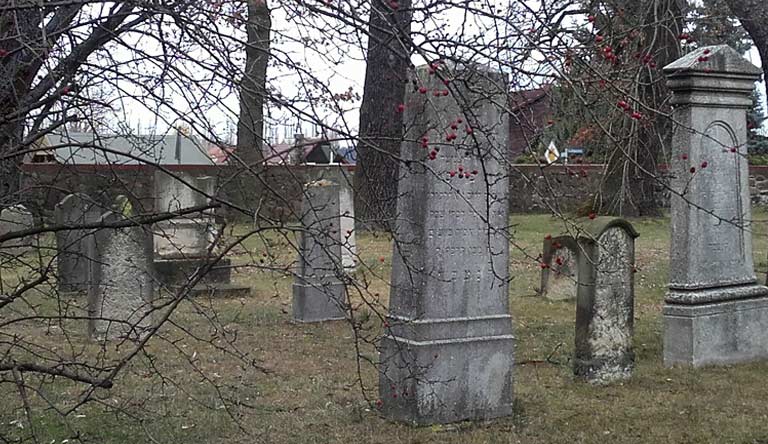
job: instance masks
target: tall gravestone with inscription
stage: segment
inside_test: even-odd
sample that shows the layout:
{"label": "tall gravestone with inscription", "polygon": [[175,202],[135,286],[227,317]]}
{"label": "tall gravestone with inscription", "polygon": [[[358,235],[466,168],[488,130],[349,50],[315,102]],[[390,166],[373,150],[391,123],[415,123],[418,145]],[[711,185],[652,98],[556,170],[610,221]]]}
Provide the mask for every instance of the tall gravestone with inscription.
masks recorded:
{"label": "tall gravestone with inscription", "polygon": [[95,229],[83,228],[83,225],[92,224],[99,222],[103,208],[87,195],[82,193],[66,195],[56,206],[54,210],[55,225],[72,227],[69,229],[56,232],[57,259],[57,283],[59,292],[64,293],[74,292],[87,294],[91,279],[89,272],[93,258],[91,256],[93,246]]}
{"label": "tall gravestone with inscription", "polygon": [[326,180],[317,180],[306,185],[301,217],[301,227],[298,263],[293,288],[293,319],[300,322],[315,322],[344,319],[346,315],[347,296],[345,284],[340,278],[342,270],[341,260],[342,248],[338,197],[339,193],[339,184]]}
{"label": "tall gravestone with inscription", "polygon": [[576,238],[578,243],[578,288],[576,322],[574,372],[576,376],[592,383],[603,384],[630,379],[634,366],[633,337],[634,303],[634,276],[635,258],[634,239],[639,235],[627,220],[608,217],[601,217],[584,223]]}
{"label": "tall gravestone with inscription", "polygon": [[664,67],[668,86],[673,92],[675,131],[673,141],[670,270],[670,281],[663,311],[664,323],[664,365],[684,364],[691,365],[724,364],[768,358],[768,288],[757,284],[753,263],[751,231],[751,214],[748,181],[746,111],[752,106],[750,95],[762,72],[727,45],[703,47]]}
{"label": "tall gravestone with inscription", "polygon": [[[96,232],[90,256],[94,259],[89,262],[93,281],[89,288],[89,333],[92,338],[97,340],[128,339],[139,339],[152,324],[152,302],[154,298],[154,275],[152,241],[152,235],[144,226],[128,226],[126,227],[101,229]],[[123,212],[110,211],[103,214],[99,220],[100,225],[108,225],[128,220],[134,215],[124,204],[118,203]]]}
{"label": "tall gravestone with inscription", "polygon": [[[402,163],[400,167],[389,311],[380,348],[380,381],[379,390],[383,413],[393,419],[420,424],[491,418],[511,414],[513,402],[512,377],[514,341],[508,291],[509,243],[506,234],[508,207],[508,180],[505,161],[508,138],[508,116],[502,111],[506,88],[503,74],[464,67],[454,68],[419,67],[413,74],[415,82],[404,105],[406,132],[401,148]],[[441,79],[453,78],[448,89]]]}

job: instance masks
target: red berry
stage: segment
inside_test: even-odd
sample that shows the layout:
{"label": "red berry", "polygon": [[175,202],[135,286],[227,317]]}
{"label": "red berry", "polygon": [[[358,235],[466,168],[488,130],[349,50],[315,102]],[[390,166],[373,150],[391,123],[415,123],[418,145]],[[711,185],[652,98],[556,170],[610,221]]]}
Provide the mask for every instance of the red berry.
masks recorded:
{"label": "red berry", "polygon": [[696,172],[696,168],[695,167],[691,167],[690,170],[689,170],[691,174],[695,173]]}
{"label": "red berry", "polygon": [[429,90],[427,88],[422,86],[422,87],[419,88],[419,93],[423,94],[427,94],[425,93]]}
{"label": "red berry", "polygon": [[591,213],[589,213],[588,217],[590,220],[594,220],[596,218],[596,214],[593,212]]}
{"label": "red berry", "polygon": [[444,85],[448,86],[450,84],[450,80],[448,79],[444,79],[443,82]]}
{"label": "red berry", "polygon": [[701,167],[702,169],[707,168],[708,164],[708,163],[709,162],[705,161],[701,163]]}
{"label": "red berry", "polygon": [[546,234],[548,235],[545,235],[544,239],[547,240],[551,240],[552,238],[551,234]]}
{"label": "red berry", "polygon": [[4,49],[0,49],[0,57],[6,57],[9,53],[10,52]]}
{"label": "red berry", "polygon": [[627,109],[629,106],[627,102],[623,100],[620,100],[617,104],[618,107],[623,109]]}
{"label": "red berry", "polygon": [[473,169],[472,174],[475,175],[479,174],[478,170],[474,170]]}
{"label": "red berry", "polygon": [[463,166],[459,165],[458,167],[458,171],[461,171],[459,172],[463,171]]}
{"label": "red berry", "polygon": [[703,52],[704,55],[706,55],[710,54],[711,51],[709,49],[705,49]]}
{"label": "red berry", "polygon": [[465,132],[470,135],[473,133],[473,129],[470,127],[466,127]]}
{"label": "red berry", "polygon": [[704,62],[708,61],[708,57],[704,56],[702,56],[698,58],[699,63],[700,62]]}
{"label": "red berry", "polygon": [[454,177],[456,175],[456,171],[452,170],[449,172],[449,176],[452,177]]}
{"label": "red berry", "polygon": [[455,121],[459,124],[463,123],[463,122],[462,118],[459,118]]}
{"label": "red berry", "polygon": [[732,153],[736,153],[737,151],[737,147],[731,147],[730,150]]}
{"label": "red berry", "polygon": [[588,17],[588,21],[591,23],[593,23],[595,20],[595,16],[593,15],[589,15]]}
{"label": "red berry", "polygon": [[376,405],[377,407],[381,407],[383,405],[383,401],[380,399],[376,401]]}
{"label": "red berry", "polygon": [[600,35],[597,35],[595,38],[595,42],[599,43],[603,41],[604,39],[604,37]]}
{"label": "red berry", "polygon": [[640,120],[642,118],[642,114],[638,112],[633,112],[631,116],[633,119]]}
{"label": "red berry", "polygon": [[405,105],[401,103],[397,105],[397,112],[401,113],[404,112],[405,108]]}
{"label": "red berry", "polygon": [[65,95],[69,94],[71,90],[70,87],[66,86],[62,89],[61,93],[64,95]]}
{"label": "red berry", "polygon": [[556,258],[556,262],[558,265],[562,265],[563,263],[563,261],[562,257],[557,256],[559,257]]}
{"label": "red berry", "polygon": [[450,126],[451,129],[456,130],[458,127],[456,123],[452,123]]}
{"label": "red berry", "polygon": [[385,257],[384,256],[380,256],[379,259],[379,261],[383,263],[385,261]]}
{"label": "red berry", "polygon": [[688,155],[686,154],[682,154],[681,157],[682,160],[686,160],[688,159]]}
{"label": "red berry", "polygon": [[449,95],[449,91],[447,90],[443,90],[442,92],[442,96],[447,96]]}
{"label": "red berry", "polygon": [[549,268],[549,265],[543,262],[540,263],[540,267],[541,269],[545,269]]}

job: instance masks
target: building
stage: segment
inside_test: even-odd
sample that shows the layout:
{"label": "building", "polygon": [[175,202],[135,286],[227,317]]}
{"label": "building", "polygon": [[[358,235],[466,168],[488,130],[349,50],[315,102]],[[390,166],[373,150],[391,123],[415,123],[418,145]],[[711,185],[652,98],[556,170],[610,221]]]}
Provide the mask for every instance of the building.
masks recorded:
{"label": "building", "polygon": [[511,161],[528,152],[530,146],[537,147],[536,143],[541,132],[547,125],[552,114],[551,85],[545,85],[540,88],[511,92],[509,96],[510,122],[509,153]]}

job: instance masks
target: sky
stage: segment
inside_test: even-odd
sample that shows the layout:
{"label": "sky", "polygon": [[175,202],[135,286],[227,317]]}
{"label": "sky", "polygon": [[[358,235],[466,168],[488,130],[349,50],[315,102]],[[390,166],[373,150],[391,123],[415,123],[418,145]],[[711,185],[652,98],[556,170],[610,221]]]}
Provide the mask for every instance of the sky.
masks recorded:
{"label": "sky", "polygon": [[[283,60],[289,57],[293,63],[299,63],[304,67],[311,67],[311,73],[330,93],[341,94],[350,88],[362,97],[366,66],[363,53],[364,37],[359,35],[359,44],[324,46],[328,50],[322,53],[314,51],[301,44],[301,38],[321,37],[299,24],[307,18],[287,16],[284,8],[273,9],[273,36],[286,35],[294,37],[293,41],[286,39],[273,39],[273,50],[276,59]],[[147,133],[153,128],[157,132],[165,132],[172,124],[173,112],[148,109],[138,101],[128,99],[120,106],[122,113],[116,117],[138,132]],[[214,131],[223,138],[232,140],[236,124],[238,105],[236,94],[230,93],[217,105],[204,111],[205,119],[213,125]],[[308,103],[304,108],[328,125],[355,134],[358,123],[358,109],[360,100],[344,103],[342,112],[335,112],[321,106],[311,111]],[[285,97],[301,96],[306,76],[297,73],[295,69],[271,66],[268,72],[271,85]],[[273,143],[292,138],[298,120],[285,111],[270,106],[266,111],[268,123],[265,135]],[[469,35],[482,27],[482,22],[476,23],[456,16],[459,12],[446,13],[444,18],[431,21],[428,26],[439,27],[447,37],[453,34]],[[174,110],[195,115],[196,109],[189,106],[189,100],[173,100]],[[309,136],[315,135],[316,126],[308,122],[303,122],[301,132]],[[760,66],[760,57],[754,48],[745,55],[754,64]],[[415,65],[423,64],[425,59],[415,54],[411,59]],[[760,88],[765,109],[765,84],[761,83]],[[167,115],[167,120],[158,119],[156,114]],[[768,132],[768,122],[764,122],[764,129]],[[492,40],[494,35],[484,36]]]}

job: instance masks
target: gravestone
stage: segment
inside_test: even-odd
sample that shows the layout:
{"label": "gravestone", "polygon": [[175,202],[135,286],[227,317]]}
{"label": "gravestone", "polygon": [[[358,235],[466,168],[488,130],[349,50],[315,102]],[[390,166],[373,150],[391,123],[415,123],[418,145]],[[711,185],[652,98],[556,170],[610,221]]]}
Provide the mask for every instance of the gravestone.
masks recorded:
{"label": "gravestone", "polygon": [[578,289],[576,321],[574,375],[591,383],[604,384],[629,379],[634,368],[633,335],[634,300],[634,278],[635,260],[634,239],[639,235],[627,220],[608,217],[600,217],[584,223],[577,237],[578,247]]}
{"label": "gravestone", "polygon": [[[216,234],[216,226],[213,214],[209,211],[190,214],[155,223],[155,250],[157,255],[162,258],[204,257],[208,255],[208,250]],[[155,176],[155,191],[156,197],[155,210],[159,212],[175,212],[190,208],[207,205],[215,191],[215,177],[199,177],[187,172],[174,171],[173,176],[163,171],[156,171]]]}
{"label": "gravestone", "polygon": [[340,223],[342,237],[342,265],[345,270],[351,271],[356,268],[357,258],[354,205],[353,184],[353,170],[348,166],[339,165],[331,166],[317,166],[309,166],[309,175],[312,180],[329,180],[339,185],[339,194],[338,199],[339,203]]}
{"label": "gravestone", "polygon": [[394,237],[392,274],[388,317],[380,347],[380,373],[379,392],[383,414],[392,419],[419,424],[442,423],[511,415],[513,402],[512,377],[514,341],[508,303],[509,240],[505,235],[508,210],[508,179],[505,160],[508,138],[508,116],[503,110],[506,88],[503,74],[462,68],[456,72],[449,93],[438,75],[430,75],[428,66],[415,71],[415,86],[407,93],[404,120],[407,132],[402,143]]}
{"label": "gravestone", "polygon": [[[0,211],[0,235],[2,235],[29,229],[34,227],[34,219],[32,214],[22,205],[13,205]],[[10,239],[0,243],[0,252],[12,255],[20,254],[25,248],[33,245],[35,236],[25,236],[25,237]]]}
{"label": "gravestone", "polygon": [[673,138],[670,270],[670,281],[663,311],[664,325],[664,363],[691,365],[726,364],[768,358],[768,288],[757,283],[753,264],[750,203],[748,179],[746,111],[752,106],[751,93],[762,72],[725,44],[700,48],[664,68],[668,86],[672,90],[673,120],[676,124]]}
{"label": "gravestone", "polygon": [[[233,266],[230,259],[226,257],[218,258],[214,247],[219,230],[212,210],[205,210],[154,223],[155,271],[161,284],[172,291],[178,291],[184,288],[193,296],[240,297],[250,295],[250,287],[232,283],[231,275]],[[161,212],[174,212],[207,205],[214,194],[216,182],[214,177],[196,175],[185,171],[174,171],[170,174],[158,170],[155,174],[155,210]],[[199,273],[204,273],[194,286],[188,288],[191,281],[196,279]]]}
{"label": "gravestone", "polygon": [[100,219],[102,209],[88,195],[81,193],[66,195],[55,207],[54,214],[56,225],[63,225],[76,227],[71,229],[56,232],[58,288],[59,293],[74,292],[87,294],[91,279],[89,274],[91,257],[88,256],[93,250],[94,235],[95,229],[75,228],[87,224],[96,224]]}
{"label": "gravestone", "polygon": [[338,195],[339,185],[328,180],[312,181],[305,187],[301,218],[302,231],[300,235],[298,264],[293,285],[293,319],[300,322],[315,322],[344,319],[346,310],[346,288],[339,276],[342,271],[341,264],[341,239]]}
{"label": "gravestone", "polygon": [[[89,262],[91,267],[92,284],[89,289],[89,333],[92,338],[100,341],[126,338],[134,340],[140,338],[152,324],[151,314],[154,295],[154,282],[152,236],[143,226],[127,226],[129,227],[101,229],[96,232],[91,255],[95,259]],[[99,222],[104,225],[126,220],[131,214],[109,211],[102,215]]]}
{"label": "gravestone", "polygon": [[576,242],[571,235],[561,235],[544,240],[542,260],[543,267],[541,273],[540,294],[549,300],[556,301],[571,300],[576,299],[577,291],[577,258],[578,254]]}

